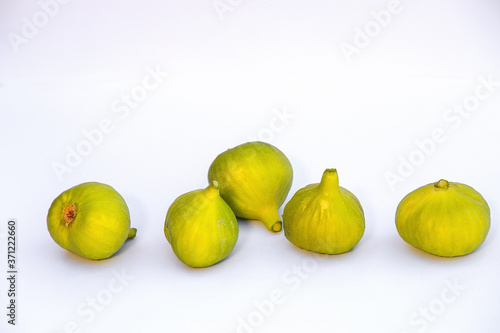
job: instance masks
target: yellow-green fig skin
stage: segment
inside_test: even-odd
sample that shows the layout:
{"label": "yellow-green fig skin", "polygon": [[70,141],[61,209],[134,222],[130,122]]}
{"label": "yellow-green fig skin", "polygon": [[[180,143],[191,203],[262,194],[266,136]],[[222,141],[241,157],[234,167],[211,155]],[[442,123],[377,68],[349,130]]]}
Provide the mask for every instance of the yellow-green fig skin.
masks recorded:
{"label": "yellow-green fig skin", "polygon": [[398,205],[396,213],[396,225],[398,232],[402,239],[411,245],[426,252],[443,257],[452,257],[465,255],[474,251],[484,242],[490,227],[490,208],[482,195],[468,185],[443,180],[423,186],[406,195]]}
{"label": "yellow-green fig skin", "polygon": [[196,268],[211,266],[226,258],[232,251],[237,241],[239,230],[236,217],[228,205],[219,195],[219,185],[215,180],[205,189],[192,191],[178,197],[171,205],[168,210],[164,226],[165,237],[171,245],[174,252],[178,259],[187,265]]}
{"label": "yellow-green fig skin", "polygon": [[325,254],[338,254],[350,251],[358,244],[364,234],[365,226],[364,212],[358,199],[348,190],[339,186],[339,181],[336,169],[325,169],[320,184],[311,184],[297,191],[285,207],[283,217],[284,232],[287,239],[293,244],[299,247],[313,252]]}
{"label": "yellow-green fig skin", "polygon": [[268,229],[273,232],[279,232],[282,228],[282,222],[278,210],[284,202],[291,188],[293,177],[293,172],[291,164],[287,157],[278,149],[272,145],[262,142],[248,142],[228,150],[218,155],[209,168],[208,177],[209,181],[217,180],[220,185],[220,195],[229,205],[237,217],[245,219],[254,219],[263,222]]}
{"label": "yellow-green fig skin", "polygon": [[119,250],[127,239],[134,238],[137,230],[130,227],[130,215],[129,210],[124,199],[115,189],[108,185],[96,182],[87,182],[75,186],[61,193],[52,203],[48,211],[47,222],[48,231],[55,242],[63,248],[73,253],[88,259],[97,260],[109,258]]}

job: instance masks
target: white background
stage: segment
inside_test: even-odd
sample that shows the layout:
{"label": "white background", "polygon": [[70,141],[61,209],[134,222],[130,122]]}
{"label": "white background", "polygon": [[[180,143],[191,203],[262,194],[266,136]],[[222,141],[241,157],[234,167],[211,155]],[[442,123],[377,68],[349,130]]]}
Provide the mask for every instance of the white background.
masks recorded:
{"label": "white background", "polygon": [[[466,118],[450,112],[454,105],[473,102],[482,78],[500,82],[500,4],[493,0],[455,1],[403,1],[382,28],[372,13],[387,9],[390,1],[301,1],[225,0],[230,9],[218,13],[212,1],[71,1],[53,8],[49,18],[38,1],[0,0],[0,174],[1,268],[6,272],[6,223],[11,217],[18,221],[18,291],[17,326],[6,325],[7,282],[0,278],[0,332],[376,332],[497,332],[500,306],[499,227],[499,197],[500,87],[497,83]],[[272,234],[258,221],[240,221],[240,235],[233,253],[223,262],[207,269],[190,269],[177,260],[163,233],[164,218],[171,202],[183,192],[206,187],[208,166],[224,150],[256,138],[272,143],[288,156],[294,168],[294,183],[286,202],[301,187],[319,181],[325,168],[338,168],[341,184],[360,199],[366,214],[366,233],[353,252],[334,256],[317,255],[295,248],[281,233]],[[479,250],[465,257],[445,259],[423,253],[402,242],[393,223],[396,206],[409,191],[442,178],[472,185],[490,203],[492,218],[490,233]],[[113,186],[127,201],[137,236],[110,259],[96,262],[82,259],[56,246],[46,229],[46,213],[53,199],[65,189],[86,181],[99,181]],[[58,177],[53,165],[66,163],[68,151],[85,145],[85,132],[94,131],[105,118],[111,120],[112,128],[67,172]],[[133,108],[116,110],[123,96],[139,92],[149,69],[169,74]],[[346,58],[341,47],[358,47],[358,52]],[[434,131],[442,132],[440,143],[428,143]],[[388,172],[401,177],[392,187],[386,179]],[[372,28],[367,41],[359,33]],[[280,295],[278,303],[271,305],[271,295]],[[92,310],[91,301],[96,298],[99,311]],[[116,281],[116,275],[125,274],[125,282]],[[39,26],[29,30],[29,21]],[[428,144],[420,149],[417,142]]]}

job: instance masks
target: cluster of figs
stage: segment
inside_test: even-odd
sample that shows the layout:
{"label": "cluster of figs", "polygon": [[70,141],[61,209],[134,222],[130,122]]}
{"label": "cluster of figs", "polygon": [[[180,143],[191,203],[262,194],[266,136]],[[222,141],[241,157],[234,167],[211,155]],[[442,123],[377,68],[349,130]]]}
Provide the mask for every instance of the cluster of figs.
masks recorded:
{"label": "cluster of figs", "polygon": [[[191,267],[205,267],[213,265],[228,257],[237,242],[239,230],[237,218],[259,220],[272,232],[280,232],[283,227],[286,238],[293,244],[303,249],[322,254],[340,254],[352,250],[362,238],[365,228],[365,219],[362,206],[354,194],[340,186],[337,169],[326,169],[318,183],[308,185],[298,190],[284,207],[282,219],[278,213],[291,188],[293,176],[292,166],[286,155],[272,145],[262,142],[247,142],[219,154],[211,164],[208,173],[208,186],[179,196],[169,207],[164,226],[164,234],[179,260]],[[402,239],[417,248],[437,256],[452,257],[469,254],[479,247],[487,236],[490,226],[490,209],[482,196],[470,186],[443,180],[419,188],[406,195],[398,205],[396,213],[396,227]],[[49,233],[56,243],[67,250],[86,258],[97,260],[108,258],[118,251],[127,239],[134,238],[137,230],[130,227],[130,213],[123,197],[109,185],[95,182],[88,182],[73,187],[63,192],[54,200],[49,210],[47,220]]]}

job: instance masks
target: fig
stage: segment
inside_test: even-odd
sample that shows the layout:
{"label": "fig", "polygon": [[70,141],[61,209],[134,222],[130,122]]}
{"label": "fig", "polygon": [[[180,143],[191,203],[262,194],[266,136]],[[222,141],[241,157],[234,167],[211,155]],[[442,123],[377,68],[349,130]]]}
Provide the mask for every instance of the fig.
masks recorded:
{"label": "fig", "polygon": [[96,260],[109,258],[119,250],[127,239],[131,239],[135,237],[137,230],[130,227],[130,216],[128,208],[124,199],[114,188],[108,185],[96,182],[86,182],[68,189],[55,198],[48,211],[47,222],[48,231],[55,242],[63,248],[85,258]]}
{"label": "fig", "polygon": [[416,248],[435,255],[445,257],[452,257],[465,255],[474,251],[484,242],[490,227],[490,209],[484,198],[474,189],[467,185],[455,182],[449,182],[442,179],[437,182],[425,185],[407,194],[398,205],[395,218],[397,230],[402,239]]}
{"label": "fig", "polygon": [[178,259],[187,265],[193,267],[206,267],[216,264],[228,256],[232,251],[237,241],[239,229],[235,215],[227,204],[221,197],[219,193],[219,184],[213,180],[210,185],[204,189],[192,191],[179,196],[171,205],[168,210],[164,226],[164,234]]}
{"label": "fig", "polygon": [[356,246],[364,234],[365,224],[364,213],[361,205],[357,198],[348,190],[339,186],[338,174],[336,169],[326,169],[323,174],[320,183],[308,185],[298,190],[284,208],[283,220],[284,232],[287,239],[296,246],[313,252],[327,254],[338,254],[350,251]]}
{"label": "fig", "polygon": [[237,217],[245,219],[253,219],[261,221],[270,231],[279,232],[282,228],[282,222],[278,210],[284,202],[292,185],[293,173],[291,163],[281,151],[272,145],[264,142],[249,142],[237,146],[218,155],[210,166],[208,174],[209,181],[216,180],[220,185],[220,195],[231,208]]}

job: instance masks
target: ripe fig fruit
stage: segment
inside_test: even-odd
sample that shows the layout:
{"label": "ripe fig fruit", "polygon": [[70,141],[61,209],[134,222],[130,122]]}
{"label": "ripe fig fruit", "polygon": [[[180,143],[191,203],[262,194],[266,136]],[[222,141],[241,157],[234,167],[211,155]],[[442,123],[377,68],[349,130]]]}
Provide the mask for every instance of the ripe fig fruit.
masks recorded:
{"label": "ripe fig fruit", "polygon": [[67,250],[88,259],[98,260],[108,258],[118,251],[127,239],[131,239],[135,237],[137,230],[130,227],[130,217],[128,208],[124,199],[115,189],[108,185],[96,182],[86,182],[71,188],[61,193],[52,203],[48,211],[47,222],[48,231],[55,242]]}
{"label": "ripe fig fruit", "polygon": [[248,142],[228,150],[218,155],[209,168],[208,177],[209,181],[216,180],[220,185],[220,195],[229,205],[237,217],[245,219],[255,219],[263,222],[268,229],[274,232],[282,230],[282,222],[278,210],[285,200],[292,184],[293,172],[290,162],[282,152],[272,145],[262,142]]}
{"label": "ripe fig fruit", "polygon": [[171,205],[168,210],[164,227],[165,236],[179,260],[191,267],[205,267],[213,265],[227,257],[233,249],[237,241],[239,229],[235,215],[227,204],[219,195],[219,184],[213,180],[206,189],[192,191],[178,197]]}
{"label": "ripe fig fruit", "polygon": [[468,185],[443,180],[423,186],[411,192],[402,199],[397,208],[396,217],[396,226],[399,234],[403,240],[417,248],[437,256],[452,257],[469,254],[478,248],[486,238],[490,227],[490,210],[486,201],[478,192]]}
{"label": "ripe fig fruit", "polygon": [[339,181],[336,169],[325,169],[319,184],[311,184],[297,191],[290,201],[285,205],[283,217],[284,232],[287,239],[293,244],[301,248],[314,252],[328,254],[337,254],[349,251],[358,243],[364,234],[365,224],[364,213],[361,205],[357,198],[349,191],[339,186]]}

